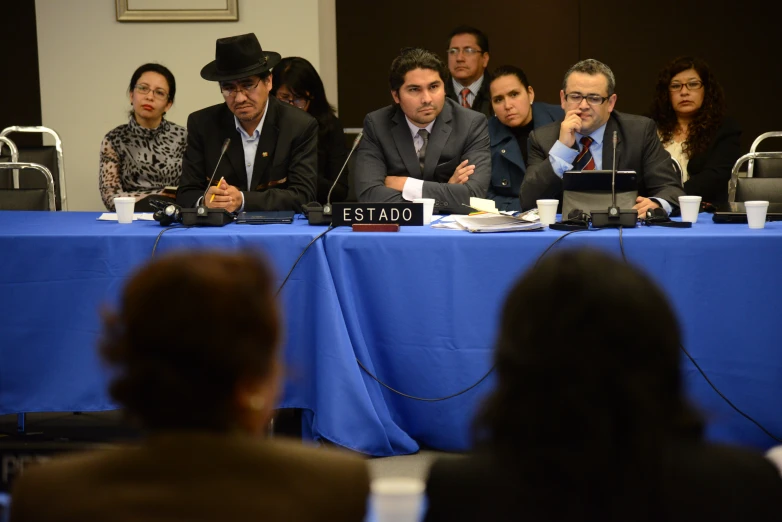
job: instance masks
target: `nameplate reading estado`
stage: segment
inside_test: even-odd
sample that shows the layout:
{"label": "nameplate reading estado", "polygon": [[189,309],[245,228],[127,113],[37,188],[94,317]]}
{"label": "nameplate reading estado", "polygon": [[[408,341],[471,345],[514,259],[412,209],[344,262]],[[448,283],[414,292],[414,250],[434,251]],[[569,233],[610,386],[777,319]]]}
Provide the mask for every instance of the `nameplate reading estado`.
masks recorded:
{"label": "nameplate reading estado", "polygon": [[351,226],[355,224],[396,224],[404,226],[423,226],[423,203],[404,202],[390,203],[333,203],[332,226]]}

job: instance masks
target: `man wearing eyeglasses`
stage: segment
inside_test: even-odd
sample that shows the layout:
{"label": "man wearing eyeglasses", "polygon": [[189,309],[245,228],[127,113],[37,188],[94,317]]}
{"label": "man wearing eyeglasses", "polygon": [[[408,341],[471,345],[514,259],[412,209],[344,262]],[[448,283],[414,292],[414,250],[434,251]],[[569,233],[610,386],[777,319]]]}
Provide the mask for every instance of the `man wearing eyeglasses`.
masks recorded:
{"label": "man wearing eyeglasses", "polygon": [[[211,208],[222,208],[229,211],[292,210],[300,211],[303,204],[315,199],[317,172],[317,121],[304,111],[269,96],[272,85],[271,69],[282,59],[277,52],[263,51],[253,33],[216,40],[216,58],[201,70],[202,79],[218,82],[225,102],[193,113],[188,118],[188,143],[183,162],[183,170],[176,203],[186,207],[196,206],[207,191],[202,203]],[[214,177],[213,185],[206,189],[220,156],[222,145],[228,137],[231,141]]]}
{"label": "man wearing eyeglasses", "polygon": [[648,209],[663,207],[669,214],[678,210],[678,197],[684,195],[680,178],[674,170],[671,158],[660,143],[654,122],[648,118],[614,111],[617,98],[614,75],[608,66],[594,59],[588,59],[577,63],[566,73],[560,93],[561,105],[565,113],[564,119],[534,130],[529,137],[529,164],[522,184],[520,197],[522,209],[535,208],[537,199],[562,199],[562,177],[566,170],[610,170],[613,166],[612,132],[617,131],[617,170],[636,170],[638,177],[639,195],[633,208],[643,220]]}
{"label": "man wearing eyeglasses", "polygon": [[493,114],[489,90],[491,77],[486,68],[490,59],[488,38],[483,32],[476,28],[468,26],[459,26],[451,32],[447,51],[448,63],[451,79],[445,86],[447,96],[463,106],[481,112],[489,119]]}

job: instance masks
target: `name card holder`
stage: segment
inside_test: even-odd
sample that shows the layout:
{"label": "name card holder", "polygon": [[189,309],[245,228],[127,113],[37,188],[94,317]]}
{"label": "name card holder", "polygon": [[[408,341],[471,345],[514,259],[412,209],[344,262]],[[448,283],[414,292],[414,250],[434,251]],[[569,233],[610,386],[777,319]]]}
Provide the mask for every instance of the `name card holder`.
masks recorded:
{"label": "name card holder", "polygon": [[397,224],[403,226],[423,226],[423,203],[404,202],[386,203],[366,203],[349,202],[345,203],[333,203],[332,226],[351,226],[357,224]]}

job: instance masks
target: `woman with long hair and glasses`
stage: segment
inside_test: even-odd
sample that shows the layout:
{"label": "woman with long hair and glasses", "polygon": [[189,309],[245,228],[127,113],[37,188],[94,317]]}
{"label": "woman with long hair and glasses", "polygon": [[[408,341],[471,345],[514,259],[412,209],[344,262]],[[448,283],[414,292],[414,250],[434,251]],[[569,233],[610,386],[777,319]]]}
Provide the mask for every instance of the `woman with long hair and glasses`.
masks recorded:
{"label": "woman with long hair and glasses", "polygon": [[136,198],[136,211],[151,211],[155,209],[146,202],[151,198],[170,198],[172,202],[175,194],[166,190],[166,187],[177,187],[181,176],[187,133],[186,128],[165,120],[165,115],[174,103],[176,88],[175,78],[169,69],[160,64],[148,63],[136,69],[131,78],[128,93],[131,109],[128,123],[116,127],[105,136],[101,144],[100,159],[99,190],[106,209],[114,210],[114,198],[120,196],[131,196]]}
{"label": "woman with long hair and glasses", "polygon": [[433,464],[428,483],[428,522],[485,520],[494,522],[515,521],[685,522],[700,520],[733,522],[778,520],[782,509],[782,477],[771,462],[752,452],[709,444],[703,440],[702,423],[687,402],[681,367],[680,328],[668,300],[651,279],[625,262],[594,250],[556,252],[524,275],[510,291],[503,308],[495,354],[496,386],[476,419],[476,452],[469,457],[444,459]]}
{"label": "woman with long hair and glasses", "polygon": [[700,195],[704,202],[715,204],[728,202],[728,184],[733,166],[740,155],[740,140],[741,130],[736,121],[726,116],[726,105],[723,90],[707,63],[700,58],[685,56],[674,59],[659,74],[650,116],[657,124],[659,135],[664,147],[681,166],[683,187],[687,195]]}
{"label": "woman with long hair and glasses", "polygon": [[[310,62],[300,57],[286,57],[275,66],[272,73],[272,93],[279,100],[293,105],[307,112],[317,120],[319,126],[318,143],[318,171],[317,202],[326,203],[328,194],[348,156],[348,150],[342,125],[336,115],[336,109],[327,100],[322,80]],[[348,195],[348,171],[346,167],[331,195],[331,202],[345,201]]]}

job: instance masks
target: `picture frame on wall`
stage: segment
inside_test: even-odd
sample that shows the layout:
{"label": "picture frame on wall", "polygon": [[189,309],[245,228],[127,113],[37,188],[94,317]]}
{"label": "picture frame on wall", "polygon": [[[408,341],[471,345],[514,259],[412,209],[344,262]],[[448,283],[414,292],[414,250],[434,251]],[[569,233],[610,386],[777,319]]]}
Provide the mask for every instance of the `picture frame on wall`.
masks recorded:
{"label": "picture frame on wall", "polygon": [[194,22],[213,21],[222,22],[239,20],[238,0],[115,0],[117,21],[122,22]]}

